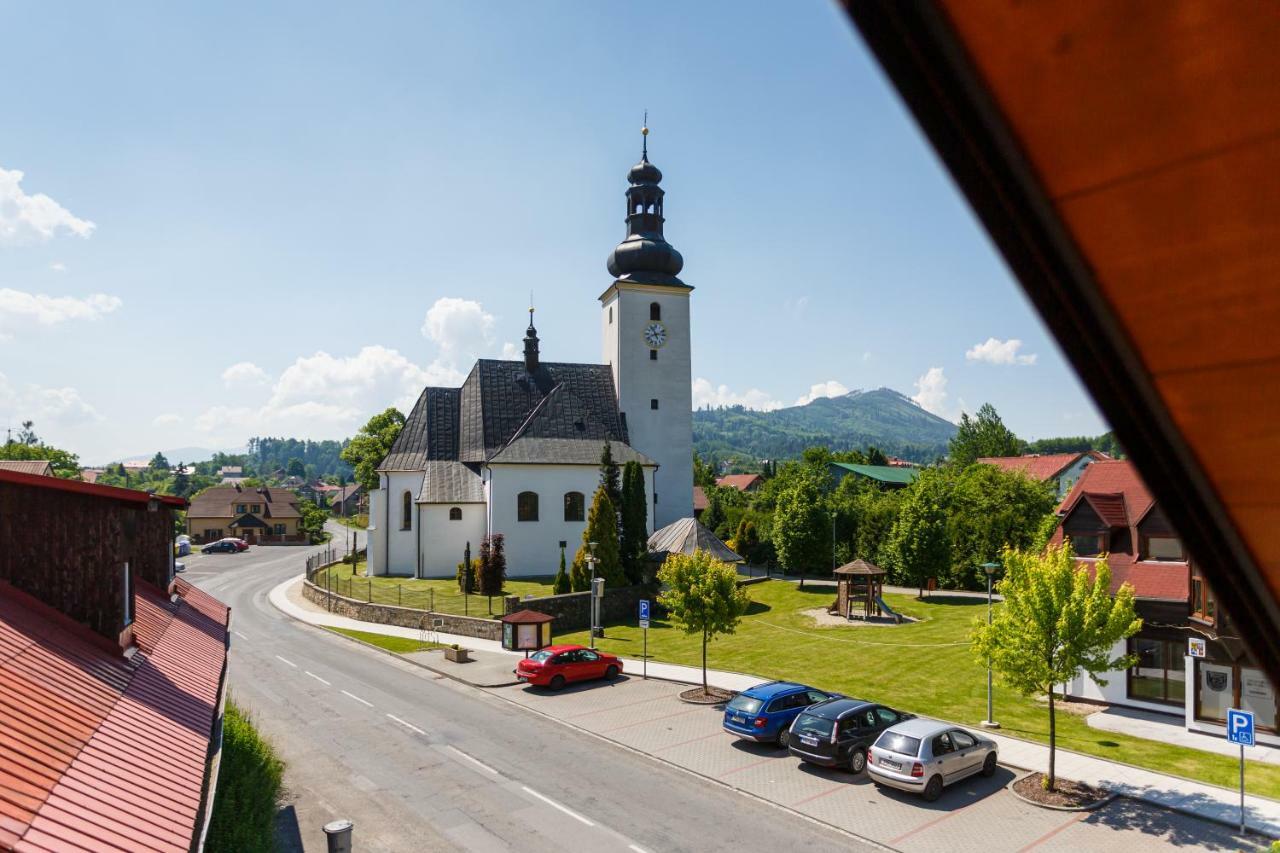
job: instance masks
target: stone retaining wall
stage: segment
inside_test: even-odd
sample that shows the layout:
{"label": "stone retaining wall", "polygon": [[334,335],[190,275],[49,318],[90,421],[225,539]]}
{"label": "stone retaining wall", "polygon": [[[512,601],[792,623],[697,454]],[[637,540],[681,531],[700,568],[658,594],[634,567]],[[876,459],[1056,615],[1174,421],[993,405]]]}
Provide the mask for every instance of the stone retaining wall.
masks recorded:
{"label": "stone retaining wall", "polygon": [[309,601],[329,609],[336,614],[361,621],[424,630],[437,630],[435,623],[440,621],[439,632],[488,640],[501,641],[502,635],[501,624],[496,620],[432,612],[411,608],[364,602],[331,593],[304,579],[303,594]]}
{"label": "stone retaining wall", "polygon": [[[590,593],[586,591],[526,599],[508,595],[504,600],[504,615],[524,609],[529,609],[555,617],[552,627],[555,634],[559,634],[588,629],[590,625]],[[652,600],[656,612],[657,608],[656,595],[651,588],[642,586],[606,588],[601,609],[601,623],[634,621],[638,619],[638,601],[647,598]]]}

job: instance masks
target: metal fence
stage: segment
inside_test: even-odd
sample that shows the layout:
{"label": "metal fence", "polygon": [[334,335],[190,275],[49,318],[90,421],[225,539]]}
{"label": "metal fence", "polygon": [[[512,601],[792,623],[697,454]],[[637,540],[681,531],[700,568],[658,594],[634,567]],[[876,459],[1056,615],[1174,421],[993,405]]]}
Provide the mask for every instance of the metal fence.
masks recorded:
{"label": "metal fence", "polygon": [[[355,574],[352,564],[330,559],[326,562],[322,559],[314,567],[308,559],[307,578],[318,587],[333,595],[370,603],[394,606],[436,613],[484,618],[502,616],[504,597],[462,593],[453,589],[454,585],[446,580],[439,586],[425,586],[420,582],[407,584],[396,582],[388,578],[370,578]],[[323,553],[316,557],[324,558]]]}

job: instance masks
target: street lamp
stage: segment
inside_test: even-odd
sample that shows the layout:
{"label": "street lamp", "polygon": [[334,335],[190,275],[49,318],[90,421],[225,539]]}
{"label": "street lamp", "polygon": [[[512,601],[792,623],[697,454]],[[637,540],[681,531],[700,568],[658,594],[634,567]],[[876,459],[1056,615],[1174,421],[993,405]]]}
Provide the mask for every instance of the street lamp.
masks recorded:
{"label": "street lamp", "polygon": [[595,593],[595,569],[597,560],[596,556],[597,542],[591,540],[588,544],[589,554],[586,559],[590,567],[591,582],[589,589],[590,616],[589,645],[591,649],[595,648],[597,613],[597,601]]}
{"label": "street lamp", "polygon": [[[988,654],[987,667],[987,718],[981,722],[981,727],[995,729],[1000,728],[1000,724],[994,720],[992,701],[992,674],[990,657]],[[999,568],[999,564],[994,562],[985,562],[981,567],[985,572],[987,580],[987,600],[988,604],[987,619],[988,627],[992,622],[992,579],[995,572]]]}

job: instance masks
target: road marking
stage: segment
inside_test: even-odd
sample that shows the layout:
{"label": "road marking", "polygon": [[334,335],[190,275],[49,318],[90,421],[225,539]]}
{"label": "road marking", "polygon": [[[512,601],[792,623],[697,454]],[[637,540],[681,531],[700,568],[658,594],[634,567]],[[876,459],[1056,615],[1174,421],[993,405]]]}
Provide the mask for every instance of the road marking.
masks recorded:
{"label": "road marking", "polygon": [[290,661],[276,654],[275,657],[284,663],[296,669],[297,665]]}
{"label": "road marking", "polygon": [[635,853],[649,853],[639,846],[635,844],[629,844],[628,846],[630,850],[635,851]]}
{"label": "road marking", "polygon": [[327,686],[331,686],[331,683],[317,675],[309,671],[304,671],[306,675],[307,675]]}
{"label": "road marking", "polygon": [[249,641],[249,637],[242,633],[237,630],[233,630],[233,634],[237,636],[246,641]]}
{"label": "road marking", "polygon": [[474,764],[484,770],[495,775],[500,775],[498,771],[494,768],[466,753],[450,745],[446,745],[445,748],[454,754]]}
{"label": "road marking", "polygon": [[596,824],[590,820],[527,786],[521,786],[525,792],[580,822],[593,828]]}
{"label": "road marking", "polygon": [[406,727],[419,734],[425,735],[426,734],[423,730],[389,713],[386,716],[398,723]]}
{"label": "road marking", "polygon": [[1081,812],[1063,824],[1030,843],[1021,849],[1019,853],[1030,850],[1047,841],[1057,834],[1090,816],[1090,812]]}
{"label": "road marking", "polygon": [[342,693],[352,699],[365,705],[369,707],[373,707],[372,703],[369,702],[345,690],[341,690]]}

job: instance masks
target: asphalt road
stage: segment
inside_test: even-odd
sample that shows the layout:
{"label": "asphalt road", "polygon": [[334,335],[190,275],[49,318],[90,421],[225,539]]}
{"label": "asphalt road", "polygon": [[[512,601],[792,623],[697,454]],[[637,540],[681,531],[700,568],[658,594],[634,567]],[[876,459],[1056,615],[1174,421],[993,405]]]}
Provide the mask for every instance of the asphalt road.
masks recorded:
{"label": "asphalt road", "polygon": [[807,851],[877,849],[858,840],[536,714],[482,690],[470,688],[284,616],[267,602],[267,593],[281,581],[301,573],[305,556],[315,548],[257,546],[239,555],[193,555],[185,559],[188,579],[232,606],[231,695],[275,744],[286,764],[287,803],[280,820],[285,849],[325,850],[324,823],[342,816],[353,820],[356,851],[482,850],[577,851]]}

